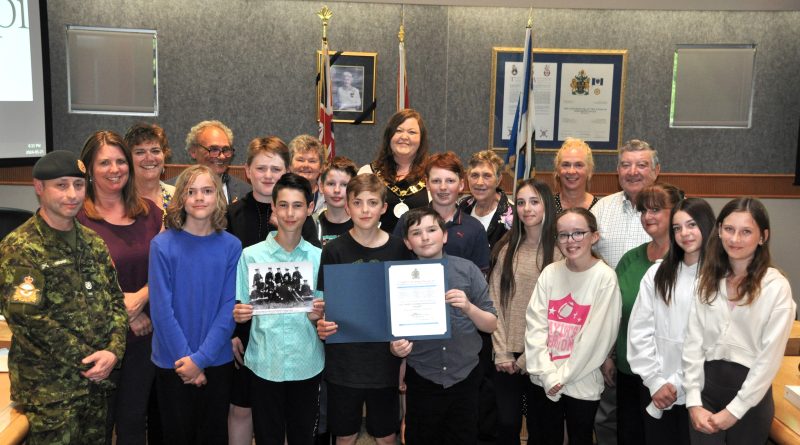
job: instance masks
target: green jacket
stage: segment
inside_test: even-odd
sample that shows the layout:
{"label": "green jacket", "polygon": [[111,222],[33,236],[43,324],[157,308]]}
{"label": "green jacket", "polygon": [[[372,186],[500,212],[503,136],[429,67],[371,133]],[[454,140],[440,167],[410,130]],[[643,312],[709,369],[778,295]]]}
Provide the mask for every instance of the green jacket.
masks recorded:
{"label": "green jacket", "polygon": [[[0,307],[13,334],[9,360],[12,399],[24,405],[38,405],[73,399],[88,394],[90,385],[94,384],[79,373],[93,366],[81,364],[82,359],[99,350],[107,350],[115,354],[120,363],[125,350],[126,333],[128,326],[123,294],[117,281],[116,272],[105,244],[97,234],[76,221],[76,246],[72,247],[37,214],[0,242]],[[106,388],[113,388],[107,379],[98,383]]]}

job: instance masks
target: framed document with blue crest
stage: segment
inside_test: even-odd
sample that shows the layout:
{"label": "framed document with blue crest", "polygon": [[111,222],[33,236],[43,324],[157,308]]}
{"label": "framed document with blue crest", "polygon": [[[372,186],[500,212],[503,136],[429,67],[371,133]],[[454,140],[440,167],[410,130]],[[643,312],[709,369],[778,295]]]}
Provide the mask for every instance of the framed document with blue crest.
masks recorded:
{"label": "framed document with blue crest", "polygon": [[[627,50],[571,49],[549,49],[533,48],[533,84],[535,140],[537,151],[556,151],[567,137],[581,138],[591,145],[594,153],[615,153],[622,137],[627,59]],[[524,83],[523,48],[493,47],[492,52],[492,72],[490,89],[489,148],[500,151],[506,150],[511,133],[519,94]]]}

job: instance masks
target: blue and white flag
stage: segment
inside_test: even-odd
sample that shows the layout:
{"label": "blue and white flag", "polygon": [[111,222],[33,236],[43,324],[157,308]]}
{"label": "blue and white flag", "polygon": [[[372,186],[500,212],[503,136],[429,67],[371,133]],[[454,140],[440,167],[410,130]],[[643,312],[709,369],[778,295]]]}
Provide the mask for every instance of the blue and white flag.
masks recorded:
{"label": "blue and white flag", "polygon": [[532,65],[532,28],[530,22],[526,29],[526,38],[523,59],[524,70],[523,87],[519,95],[506,158],[506,163],[510,162],[513,156],[515,181],[530,178],[532,169],[535,165],[534,151],[535,139],[534,116],[534,103]]}

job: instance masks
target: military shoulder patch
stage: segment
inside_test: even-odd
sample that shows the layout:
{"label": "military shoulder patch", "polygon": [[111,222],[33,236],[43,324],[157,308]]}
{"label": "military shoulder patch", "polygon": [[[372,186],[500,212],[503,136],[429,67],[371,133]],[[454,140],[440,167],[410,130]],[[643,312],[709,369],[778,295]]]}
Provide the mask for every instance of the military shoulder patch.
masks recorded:
{"label": "military shoulder patch", "polygon": [[29,269],[22,269],[15,272],[16,286],[11,289],[13,292],[9,299],[9,303],[16,303],[38,305],[41,303],[43,282],[42,275]]}

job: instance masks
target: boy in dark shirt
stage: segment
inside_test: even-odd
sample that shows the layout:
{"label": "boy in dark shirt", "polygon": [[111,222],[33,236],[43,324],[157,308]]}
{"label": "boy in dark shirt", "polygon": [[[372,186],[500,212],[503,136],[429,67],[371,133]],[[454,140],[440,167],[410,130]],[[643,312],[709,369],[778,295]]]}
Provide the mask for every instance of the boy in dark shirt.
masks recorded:
{"label": "boy in dark shirt", "polygon": [[[394,445],[399,424],[399,402],[398,385],[401,360],[390,353],[388,342],[325,344],[326,361],[325,378],[328,385],[328,428],[331,434],[337,436],[337,445],[355,444],[360,429],[364,402],[367,406],[367,432],[374,437],[379,445]],[[329,264],[344,264],[401,260],[411,259],[410,253],[401,240],[379,229],[380,216],[386,211],[386,187],[375,175],[361,174],[352,179],[347,186],[347,210],[353,221],[353,228],[324,246],[318,276],[318,288],[324,291],[324,265]],[[322,319],[316,324],[319,337],[323,340],[337,331],[335,322]],[[324,305],[321,301],[314,305]]]}
{"label": "boy in dark shirt", "polygon": [[391,352],[398,357],[407,357],[405,380],[407,388],[407,405],[405,439],[407,445],[432,444],[475,445],[478,439],[478,406],[481,375],[478,355],[482,342],[477,330],[490,333],[496,329],[497,321],[496,312],[488,293],[488,285],[479,268],[469,260],[444,254],[444,245],[448,239],[445,222],[434,208],[422,207],[410,211],[405,215],[404,242],[421,259],[445,259],[447,284],[444,300],[450,307],[451,339],[410,341],[403,339],[391,342]]}
{"label": "boy in dark shirt", "polygon": [[323,245],[345,233],[353,227],[353,222],[346,210],[347,196],[347,185],[352,178],[356,176],[357,170],[353,161],[345,157],[337,156],[324,168],[320,177],[322,185],[321,190],[325,199],[325,206],[314,214],[318,237]]}

